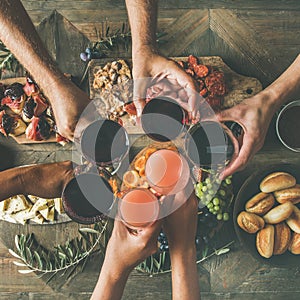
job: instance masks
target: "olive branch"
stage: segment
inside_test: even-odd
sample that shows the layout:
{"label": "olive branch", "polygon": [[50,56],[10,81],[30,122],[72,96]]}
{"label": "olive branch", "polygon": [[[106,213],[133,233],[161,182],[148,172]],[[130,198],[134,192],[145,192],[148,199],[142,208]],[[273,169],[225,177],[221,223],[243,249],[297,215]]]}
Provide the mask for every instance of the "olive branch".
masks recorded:
{"label": "olive branch", "polygon": [[[168,252],[163,251],[152,255],[150,256],[136,267],[135,269],[140,272],[144,273],[148,273],[150,276],[169,273],[171,272],[171,270]],[[196,259],[198,260],[196,262],[197,264],[201,263],[214,256],[219,256],[228,253],[230,250],[229,246],[230,247],[234,242],[233,240],[225,245],[218,249],[213,249],[213,250],[209,255],[208,253],[209,249],[207,245],[203,250],[201,254],[201,257]]]}
{"label": "olive branch", "polygon": [[35,272],[41,277],[48,275],[47,283],[58,273],[69,278],[75,271],[78,265],[82,262],[82,271],[87,261],[87,258],[92,254],[99,251],[104,257],[106,245],[108,241],[108,221],[101,223],[96,223],[93,228],[80,228],[79,230],[80,236],[66,242],[66,244],[56,246],[54,251],[49,251],[38,244],[33,235],[34,234],[25,235],[23,234],[15,236],[15,240],[16,252],[11,249],[8,250],[11,255],[20,260],[21,261],[12,261],[17,266],[23,268],[18,270],[19,273],[24,274]]}

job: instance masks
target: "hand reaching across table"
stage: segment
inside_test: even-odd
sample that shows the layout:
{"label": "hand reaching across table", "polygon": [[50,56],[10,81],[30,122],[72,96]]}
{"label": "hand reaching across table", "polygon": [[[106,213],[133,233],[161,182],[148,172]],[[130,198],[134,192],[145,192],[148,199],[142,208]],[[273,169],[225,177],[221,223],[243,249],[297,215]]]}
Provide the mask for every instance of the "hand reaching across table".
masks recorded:
{"label": "hand reaching across table", "polygon": [[195,119],[197,114],[200,103],[199,98],[196,93],[197,87],[193,79],[175,62],[160,55],[156,48],[156,40],[157,0],[146,1],[138,0],[126,0],[127,8],[131,27],[132,37],[132,52],[133,66],[134,90],[134,99],[137,110],[138,117],[141,115],[145,102],[147,88],[154,83],[155,85],[161,81],[169,86],[163,90],[169,89],[170,94],[180,94],[180,103],[183,108],[187,110],[191,119]]}
{"label": "hand reaching across table", "polygon": [[[174,196],[172,200],[178,209],[164,219],[163,228],[167,236],[172,267],[172,300],[195,300],[200,298],[196,260],[196,250],[195,241],[197,226],[197,221],[198,203],[194,192],[191,192],[193,189],[191,181],[186,188]],[[181,207],[177,204],[181,202]]]}
{"label": "hand reaching across table", "polygon": [[12,196],[20,194],[28,195],[32,195],[44,198],[60,198],[63,190],[66,185],[74,176],[73,163],[70,161],[65,161],[63,162],[33,165],[21,167],[17,167],[0,172],[0,184],[1,188],[0,193],[0,201],[4,200]]}
{"label": "hand reaching across table", "polygon": [[104,261],[98,281],[92,295],[91,299],[112,300],[117,300],[122,298],[123,291],[129,275],[133,268],[157,250],[157,238],[161,225],[161,221],[158,221],[138,232],[134,235],[120,220],[115,220],[113,232],[108,244]]}
{"label": "hand reaching across table", "polygon": [[269,125],[274,114],[279,109],[281,105],[299,95],[300,89],[300,55],[295,60],[283,74],[268,87],[256,95],[245,100],[232,108],[220,112],[217,117],[220,122],[229,121],[234,121],[241,125],[244,131],[243,141],[238,155],[225,169],[222,175],[224,178],[244,168],[254,155],[263,146]]}
{"label": "hand reaching across table", "polygon": [[63,136],[71,140],[75,137],[73,135],[78,120],[82,112],[90,102],[88,95],[86,94],[71,82],[64,76],[50,56],[43,44],[36,30],[24,8],[20,0],[4,0],[0,2],[0,38],[20,62],[31,74],[51,103],[58,128],[59,133]]}

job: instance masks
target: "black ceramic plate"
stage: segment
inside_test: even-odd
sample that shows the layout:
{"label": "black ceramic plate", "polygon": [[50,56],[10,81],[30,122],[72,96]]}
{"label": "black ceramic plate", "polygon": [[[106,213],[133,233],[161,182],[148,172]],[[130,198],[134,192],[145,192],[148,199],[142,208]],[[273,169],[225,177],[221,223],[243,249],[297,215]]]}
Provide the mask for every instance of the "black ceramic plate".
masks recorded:
{"label": "black ceramic plate", "polygon": [[[259,185],[263,178],[272,172],[276,172],[280,171],[287,172],[291,174],[297,179],[297,183],[300,183],[300,166],[298,166],[287,164],[278,164],[269,166],[252,174],[244,183],[238,193],[235,200],[233,216],[234,220],[234,224],[236,233],[241,243],[245,250],[251,254],[254,258],[266,263],[276,266],[283,267],[295,267],[299,266],[300,262],[300,255],[294,255],[287,251],[281,255],[272,256],[271,258],[267,259],[261,256],[258,252],[256,248],[256,234],[250,234],[244,231],[238,226],[237,221],[237,217],[239,213],[245,209],[245,205],[248,200],[256,194],[260,192]],[[299,204],[296,206],[300,207]]]}

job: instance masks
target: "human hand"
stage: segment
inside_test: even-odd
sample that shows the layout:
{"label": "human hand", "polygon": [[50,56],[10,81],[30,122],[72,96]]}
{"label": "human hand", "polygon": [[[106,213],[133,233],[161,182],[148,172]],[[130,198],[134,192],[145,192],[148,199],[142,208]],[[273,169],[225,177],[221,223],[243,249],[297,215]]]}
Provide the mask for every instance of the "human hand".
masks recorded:
{"label": "human hand", "polygon": [[64,186],[74,177],[73,164],[71,161],[65,161],[63,162],[33,165],[13,168],[0,172],[0,184],[1,188],[0,193],[0,201],[12,196],[20,194],[33,195],[45,198],[52,198],[61,197]]}
{"label": "human hand", "polygon": [[[130,229],[121,221],[116,219],[114,223],[114,228],[110,239],[107,248],[106,254],[105,261],[111,263],[116,271],[120,273],[129,272],[137,265],[149,256],[157,251],[157,239],[161,226],[161,221],[157,221],[151,225],[146,227],[139,231],[135,233]],[[118,263],[116,266],[116,260]]]}
{"label": "human hand", "polygon": [[201,98],[197,92],[197,86],[194,80],[175,62],[158,54],[158,52],[147,49],[139,51],[137,55],[133,55],[133,66],[134,90],[134,102],[137,109],[137,114],[140,118],[145,103],[146,93],[148,88],[151,87],[159,92],[155,96],[163,95],[164,96],[168,96],[179,102],[180,105],[189,113],[189,117],[191,120],[199,117],[198,109],[199,109]]}
{"label": "human hand", "polygon": [[[78,122],[81,117],[81,115],[91,102],[87,94],[70,81],[69,79],[63,77],[55,81],[50,84],[43,87],[43,91],[48,98],[52,106],[53,111],[59,133],[66,138],[73,141],[74,139],[74,132]],[[85,117],[89,114],[85,113]],[[93,109],[93,114],[95,111]]]}
{"label": "human hand", "polygon": [[244,133],[239,153],[224,170],[221,175],[224,178],[234,173],[234,172],[242,170],[252,158],[256,152],[262,148],[271,120],[277,108],[275,105],[269,105],[269,97],[267,93],[261,92],[253,97],[246,99],[239,104],[229,109],[219,112],[216,117],[220,122],[231,121],[237,122],[243,129]]}
{"label": "human hand", "polygon": [[130,230],[119,220],[115,219],[113,232],[107,246],[104,262],[102,266],[99,278],[91,298],[92,300],[97,299],[109,300],[114,299],[121,299],[127,279],[130,273],[135,266],[157,250],[157,237],[162,223],[158,221],[140,231],[135,234]]}
{"label": "human hand", "polygon": [[61,162],[53,163],[34,165],[20,168],[21,172],[21,181],[23,185],[23,193],[38,196],[44,198],[54,198],[61,197],[63,189],[70,180],[74,177],[74,173],[73,164],[71,161],[65,161]]}
{"label": "human hand", "polygon": [[175,195],[169,203],[174,206],[178,208],[164,219],[163,225],[163,229],[167,235],[169,247],[171,253],[182,253],[196,249],[195,248],[195,239],[197,227],[197,205],[198,207],[197,199],[193,190],[193,186],[191,182],[189,182],[187,187],[183,190]]}

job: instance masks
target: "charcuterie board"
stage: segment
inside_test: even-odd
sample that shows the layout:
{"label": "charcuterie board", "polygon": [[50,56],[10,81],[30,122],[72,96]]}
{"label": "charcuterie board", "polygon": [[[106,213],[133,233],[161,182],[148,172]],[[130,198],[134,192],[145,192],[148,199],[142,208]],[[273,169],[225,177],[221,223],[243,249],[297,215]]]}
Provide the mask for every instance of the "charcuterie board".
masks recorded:
{"label": "charcuterie board", "polygon": [[[221,57],[215,56],[211,56],[207,57],[199,57],[198,59],[201,64],[212,67],[214,69],[223,72],[225,80],[227,92],[226,93],[223,100],[222,109],[226,109],[231,107],[256,94],[262,90],[262,86],[258,79],[244,76],[235,72],[228,66],[224,62]],[[89,75],[89,80],[90,96],[92,100],[98,99],[103,90],[96,87],[94,83],[96,73],[107,64],[113,61],[117,61],[119,59],[106,58],[104,59],[95,59],[90,62]],[[142,128],[133,122],[127,114],[121,117],[123,125],[129,134],[142,134],[143,132]],[[188,58],[186,57],[173,57],[172,59],[176,61],[182,61],[186,62]],[[116,105],[115,103],[106,104],[106,109],[114,109],[109,105]],[[131,60],[126,60],[129,67],[131,69]],[[102,112],[104,117],[108,111],[100,111],[100,115]]]}
{"label": "charcuterie board", "polygon": [[[9,136],[13,138],[18,144],[30,144],[49,143],[56,143],[57,141],[55,133],[52,132],[49,137],[45,140],[36,140],[28,139],[25,134],[25,133],[18,135],[9,134]],[[26,77],[18,77],[14,78],[9,78],[1,80],[0,83],[6,86],[8,86],[15,83],[19,83],[23,85],[25,85],[26,81]]]}

